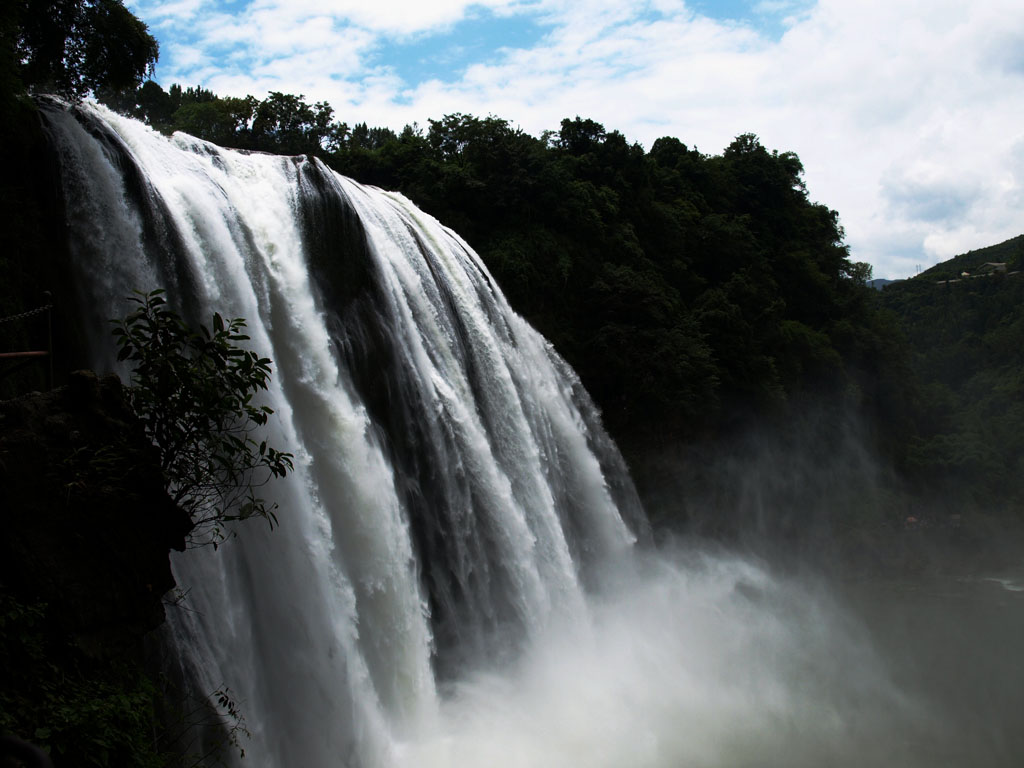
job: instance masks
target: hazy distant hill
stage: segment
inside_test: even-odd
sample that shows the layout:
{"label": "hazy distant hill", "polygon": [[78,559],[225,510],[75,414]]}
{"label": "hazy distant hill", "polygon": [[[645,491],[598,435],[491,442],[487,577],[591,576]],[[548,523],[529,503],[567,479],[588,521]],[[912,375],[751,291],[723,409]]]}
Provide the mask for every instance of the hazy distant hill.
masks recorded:
{"label": "hazy distant hill", "polygon": [[888,285],[894,282],[898,282],[898,280],[893,280],[880,278],[869,280],[867,284],[871,287],[877,290],[881,290]]}
{"label": "hazy distant hill", "polygon": [[999,244],[967,252],[934,266],[920,274],[917,279],[941,280],[959,277],[964,270],[972,274],[983,264],[987,262],[1006,262],[1008,270],[1021,269],[1024,264],[1024,235],[1020,235]]}

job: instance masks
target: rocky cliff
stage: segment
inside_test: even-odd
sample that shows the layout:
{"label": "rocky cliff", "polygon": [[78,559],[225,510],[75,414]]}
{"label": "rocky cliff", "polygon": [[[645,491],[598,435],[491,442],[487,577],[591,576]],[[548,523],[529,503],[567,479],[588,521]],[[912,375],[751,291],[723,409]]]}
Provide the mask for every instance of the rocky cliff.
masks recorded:
{"label": "rocky cliff", "polygon": [[163,596],[175,586],[169,563],[169,550],[184,548],[191,522],[168,498],[156,453],[127,405],[120,380],[113,376],[98,379],[92,372],[76,372],[63,388],[0,402],[0,653],[3,657],[0,691],[0,729],[50,748],[57,766],[128,764],[125,751],[138,752],[125,728],[143,730],[152,701],[151,691],[139,683],[144,674],[143,637],[163,622]]}

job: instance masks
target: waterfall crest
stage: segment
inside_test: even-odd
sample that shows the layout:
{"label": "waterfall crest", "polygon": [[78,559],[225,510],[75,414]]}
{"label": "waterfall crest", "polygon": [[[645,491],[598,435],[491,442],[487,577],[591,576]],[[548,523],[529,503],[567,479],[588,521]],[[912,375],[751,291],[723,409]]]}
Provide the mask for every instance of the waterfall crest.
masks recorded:
{"label": "waterfall crest", "polygon": [[172,563],[179,584],[188,591],[187,609],[169,612],[174,642],[203,690],[231,686],[253,735],[245,763],[263,766],[389,765],[399,745],[435,728],[445,683],[470,666],[514,658],[523,645],[556,623],[586,623],[588,589],[646,533],[643,515],[622,461],[576,376],[549,344],[509,307],[483,263],[464,241],[399,195],[360,185],[333,172],[317,160],[226,150],[179,133],[169,138],[95,105],[66,110],[50,104],[43,115],[60,167],[74,265],[97,366],[115,368],[106,319],[125,314],[125,295],[164,286],[179,312],[205,322],[213,311],[247,319],[254,349],[275,361],[268,404],[276,410],[272,441],[296,455],[294,475],[268,488],[282,525],[272,533],[252,522],[218,551],[188,551]]}

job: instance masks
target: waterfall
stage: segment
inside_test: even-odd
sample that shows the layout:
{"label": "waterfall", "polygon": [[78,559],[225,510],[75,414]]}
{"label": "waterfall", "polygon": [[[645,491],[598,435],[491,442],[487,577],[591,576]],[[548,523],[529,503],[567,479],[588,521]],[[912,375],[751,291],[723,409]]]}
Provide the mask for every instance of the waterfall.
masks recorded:
{"label": "waterfall", "polygon": [[207,322],[212,312],[247,318],[252,347],[275,362],[268,404],[275,410],[272,441],[295,454],[295,472],[269,489],[270,500],[280,505],[278,531],[251,522],[218,551],[189,551],[172,562],[179,585],[189,593],[184,610],[170,611],[171,631],[201,689],[229,687],[240,702],[252,737],[247,764],[283,766],[384,765],[395,760],[395,745],[435,726],[442,685],[472,666],[511,659],[554,622],[585,623],[587,590],[629,552],[646,525],[624,466],[576,376],[545,340],[511,310],[482,261],[462,239],[401,197],[342,178],[315,159],[226,150],[180,133],[168,138],[94,104],[67,110],[51,105],[43,113],[61,169],[74,267],[97,365],[114,368],[107,318],[122,316],[131,291],[164,287],[175,306],[189,318]]}
{"label": "waterfall", "polygon": [[[42,104],[42,114],[59,172],[82,323],[97,368],[118,370],[108,320],[127,314],[126,295],[163,286],[176,309],[192,322],[208,322],[212,313],[246,318],[253,350],[272,359],[270,444],[295,453],[295,472],[261,490],[279,508],[277,529],[249,520],[224,545],[176,554],[171,565],[185,600],[168,611],[167,637],[193,690],[205,696],[228,687],[249,731],[242,765],[258,768],[639,768],[856,765],[930,766],[987,749],[985,738],[959,740],[960,729],[899,689],[866,630],[817,585],[779,578],[757,562],[690,549],[636,547],[649,533],[628,473],[578,378],[552,347],[511,310],[482,261],[463,240],[400,196],[347,180],[313,159],[226,150],[179,133],[169,138],[98,106]],[[988,765],[1017,765],[995,741]]]}

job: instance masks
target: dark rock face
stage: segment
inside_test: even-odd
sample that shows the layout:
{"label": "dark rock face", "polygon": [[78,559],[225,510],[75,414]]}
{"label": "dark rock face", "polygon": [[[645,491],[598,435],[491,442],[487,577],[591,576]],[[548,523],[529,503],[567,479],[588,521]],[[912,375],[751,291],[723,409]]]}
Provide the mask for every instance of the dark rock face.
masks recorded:
{"label": "dark rock face", "polygon": [[133,652],[143,635],[163,622],[162,596],[174,586],[168,558],[169,549],[183,549],[190,524],[186,515],[167,497],[157,455],[126,403],[121,383],[115,376],[101,378],[82,370],[71,375],[68,385],[48,393],[32,393],[0,404],[0,584],[25,599],[46,603],[60,630],[86,654],[98,657]]}

